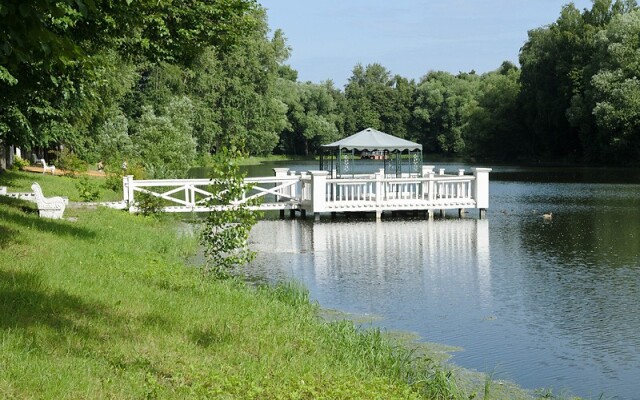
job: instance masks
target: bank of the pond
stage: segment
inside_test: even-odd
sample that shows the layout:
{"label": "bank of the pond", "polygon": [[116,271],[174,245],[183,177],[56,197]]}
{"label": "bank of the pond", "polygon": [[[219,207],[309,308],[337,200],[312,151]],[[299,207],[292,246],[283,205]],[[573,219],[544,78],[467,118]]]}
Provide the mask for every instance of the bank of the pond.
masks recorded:
{"label": "bank of the pond", "polygon": [[431,398],[430,389],[456,393],[454,381],[429,362],[409,363],[410,353],[396,346],[377,331],[358,332],[351,323],[320,323],[316,307],[309,303],[304,291],[289,286],[255,290],[239,282],[211,280],[183,263],[186,256],[196,251],[195,239],[176,235],[172,221],[139,217],[112,210],[68,209],[64,216],[73,220],[55,221],[40,219],[30,203],[7,198],[0,198],[0,392],[1,398],[141,398],[145,397],[278,398]]}
{"label": "bank of the pond", "polygon": [[[524,392],[458,369],[452,374],[437,360],[442,351],[410,342],[396,340],[376,330],[360,330],[351,322],[321,320],[318,307],[310,303],[306,291],[291,285],[257,289],[235,280],[217,281],[203,276],[198,269],[187,267],[184,260],[198,250],[197,238],[177,233],[176,220],[169,218],[147,218],[109,209],[90,210],[69,208],[63,221],[40,219],[32,203],[0,196],[0,397],[5,398],[261,398],[387,398],[463,399],[475,395],[495,399],[529,398]],[[0,185],[9,186],[9,191],[21,191],[31,180],[39,181],[47,194],[71,196],[72,178],[6,172],[0,175]]]}

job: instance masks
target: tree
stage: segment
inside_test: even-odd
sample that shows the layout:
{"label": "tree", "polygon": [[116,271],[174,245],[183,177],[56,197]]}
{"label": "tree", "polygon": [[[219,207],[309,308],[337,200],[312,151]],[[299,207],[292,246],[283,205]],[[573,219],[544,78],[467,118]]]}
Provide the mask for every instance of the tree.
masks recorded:
{"label": "tree", "polygon": [[338,139],[338,130],[335,119],[336,105],[334,99],[327,86],[322,84],[302,83],[280,80],[282,100],[288,105],[288,124],[281,134],[280,143],[280,148],[289,154],[297,154],[308,155],[317,152],[321,145]]}
{"label": "tree", "polygon": [[172,100],[163,113],[157,116],[152,107],[145,107],[133,135],[133,143],[143,165],[150,176],[156,178],[179,178],[184,177],[191,166],[196,154],[196,144],[192,135],[193,105],[188,97],[179,97]]}
{"label": "tree", "polygon": [[592,8],[581,13],[572,3],[564,7],[556,23],[529,32],[529,38],[521,50],[520,56],[521,72],[521,103],[525,123],[529,130],[529,146],[532,150],[532,156],[553,159],[567,158],[578,160],[584,158],[594,161],[601,160],[599,141],[596,136],[597,128],[589,93],[592,83],[592,78],[598,71],[599,67],[594,59],[596,53],[596,39],[615,16],[627,13],[636,8],[635,1],[594,0]]}
{"label": "tree", "polygon": [[218,209],[209,213],[201,235],[201,243],[204,247],[206,260],[205,271],[213,274],[218,277],[227,277],[235,267],[251,261],[255,255],[248,247],[247,241],[251,229],[256,223],[260,213],[249,208],[256,203],[237,203],[250,188],[244,181],[245,174],[240,171],[237,161],[242,155],[237,149],[224,147],[218,150],[214,157],[214,161],[211,171],[211,190],[214,194],[207,204]]}
{"label": "tree", "polygon": [[193,79],[190,79],[190,92],[200,99],[195,103],[201,113],[196,127],[201,149],[206,150],[234,146],[242,147],[251,155],[269,155],[278,144],[279,134],[286,125],[286,105],[278,99],[275,89],[281,62],[288,56],[285,39],[280,32],[276,32],[270,41],[266,36],[267,29],[266,18],[263,11],[256,11],[260,16],[261,24],[250,36],[242,39],[239,45],[222,55],[211,49],[203,53],[193,71]]}
{"label": "tree", "polygon": [[475,95],[478,78],[476,74],[460,74],[455,76],[447,72],[430,72],[419,83],[416,90],[416,100],[413,115],[417,130],[420,132],[419,140],[428,150],[448,154],[461,154],[465,149],[465,140],[464,133],[468,131],[467,126],[469,122],[469,117],[473,112],[477,104],[475,99]]}
{"label": "tree", "polygon": [[530,153],[523,145],[524,130],[520,122],[518,104],[518,98],[520,91],[520,86],[518,81],[520,73],[517,67],[512,63],[505,61],[498,70],[484,74],[480,78],[479,84],[476,95],[477,106],[469,116],[468,132],[464,133],[466,148],[468,156],[504,161],[514,161]]}
{"label": "tree", "polygon": [[[0,140],[30,148],[62,143],[79,148],[90,142],[92,128],[103,124],[105,116],[113,114],[112,107],[122,107],[120,88],[134,82],[144,89],[146,79],[152,71],[158,71],[158,67],[179,66],[187,70],[206,48],[214,47],[219,55],[225,54],[242,38],[252,33],[259,22],[256,3],[250,0],[223,0],[217,1],[193,0],[178,3],[168,0],[151,1],[63,0],[37,0],[25,2],[10,0],[3,0],[0,4],[0,91],[4,94],[0,99]],[[127,66],[122,71],[123,85],[104,75],[113,70],[112,66]],[[144,102],[132,101],[132,114],[127,113],[128,118],[139,118]],[[139,88],[132,85],[126,89],[126,93]],[[130,73],[139,74],[137,82]],[[129,101],[137,96],[126,96]]]}
{"label": "tree", "polygon": [[594,104],[593,111],[597,128],[597,140],[603,159],[617,159],[621,162],[626,163],[636,162],[640,154],[640,79],[640,56],[638,52],[640,45],[640,11],[635,11],[630,13],[614,17],[607,29],[600,32],[597,42],[598,52],[596,57],[600,60],[600,69],[592,78],[592,89],[589,94],[590,99],[589,103]]}

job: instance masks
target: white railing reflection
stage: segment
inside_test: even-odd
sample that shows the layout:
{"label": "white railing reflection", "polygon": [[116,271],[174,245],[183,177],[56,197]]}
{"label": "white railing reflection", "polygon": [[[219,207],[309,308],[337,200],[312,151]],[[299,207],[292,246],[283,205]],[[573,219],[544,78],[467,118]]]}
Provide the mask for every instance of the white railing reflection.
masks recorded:
{"label": "white railing reflection", "polygon": [[252,246],[272,263],[272,253],[289,253],[300,262],[288,263],[286,267],[294,278],[311,287],[323,287],[329,290],[346,286],[351,287],[362,296],[400,296],[423,295],[426,290],[430,296],[447,296],[453,281],[462,290],[474,290],[484,303],[491,302],[491,262],[489,242],[489,221],[476,219],[451,219],[424,221],[387,221],[383,224],[365,221],[361,222],[306,223],[302,221],[262,221],[254,228]]}

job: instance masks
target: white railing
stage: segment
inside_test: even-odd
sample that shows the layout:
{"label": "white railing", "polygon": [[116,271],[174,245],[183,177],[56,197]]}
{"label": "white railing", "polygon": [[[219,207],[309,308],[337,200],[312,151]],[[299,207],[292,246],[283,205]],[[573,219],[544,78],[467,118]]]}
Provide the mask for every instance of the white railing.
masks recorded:
{"label": "white railing", "polygon": [[[330,178],[328,171],[311,171],[298,174],[285,168],[275,170],[275,177],[246,178],[245,182],[251,187],[231,207],[259,200],[257,205],[250,205],[252,209],[271,210],[300,209],[305,212],[312,212],[317,215],[322,212],[375,211],[378,216],[385,210],[420,210],[477,208],[483,211],[489,207],[489,168],[474,168],[474,175],[465,175],[462,169],[455,175],[446,175],[442,169],[437,175],[430,166],[424,166],[421,177],[411,176],[397,178],[385,176],[382,170],[375,174],[348,179],[340,178]],[[212,211],[223,206],[210,207],[208,203],[212,196],[209,179],[135,180],[130,176],[126,176],[123,181],[125,202],[133,212],[137,210],[136,193],[148,193],[165,201],[164,212]]]}
{"label": "white railing", "polygon": [[[131,176],[125,176],[123,180],[124,200],[129,206],[130,211],[134,212],[138,210],[136,198],[136,193],[146,193],[164,200],[163,211],[168,212],[211,211],[221,207],[211,207],[208,203],[213,196],[210,179],[176,179],[154,180],[136,180]],[[251,189],[244,193],[242,197],[232,204],[235,206],[257,200],[258,205],[249,208],[264,210],[286,208],[296,208],[299,202],[297,191],[298,178],[294,176],[281,177],[247,178],[244,182],[250,185]]]}
{"label": "white railing", "polygon": [[371,178],[350,179],[330,178],[328,171],[311,171],[311,182],[303,184],[310,187],[309,197],[303,197],[304,201],[303,207],[317,214],[323,212],[366,211],[376,211],[377,217],[385,210],[420,210],[477,208],[483,212],[488,206],[489,181],[488,176],[491,169],[475,167],[473,175],[464,175],[464,171],[460,170],[457,175],[446,175],[442,169],[437,176],[432,167],[424,166],[421,177],[388,178],[384,176],[384,171],[380,171]]}
{"label": "white railing", "polygon": [[473,192],[474,176],[429,176],[421,178],[383,178],[379,176],[373,179],[326,179],[326,188],[325,207],[330,208],[334,206],[341,207],[344,203],[355,204],[364,204],[368,203],[372,206],[382,206],[386,203],[397,204],[401,202],[408,202],[413,204],[417,201],[427,203],[439,204],[452,203],[465,203],[470,204],[474,203]]}

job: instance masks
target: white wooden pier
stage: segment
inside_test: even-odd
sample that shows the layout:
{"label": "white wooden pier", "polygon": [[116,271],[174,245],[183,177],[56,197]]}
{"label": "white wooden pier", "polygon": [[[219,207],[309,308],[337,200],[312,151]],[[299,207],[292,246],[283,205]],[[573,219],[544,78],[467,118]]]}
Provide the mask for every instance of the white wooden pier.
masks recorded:
{"label": "white wooden pier", "polygon": [[[312,213],[317,221],[323,213],[373,212],[379,220],[384,212],[409,211],[424,211],[429,218],[437,211],[443,214],[448,210],[457,210],[461,214],[464,210],[477,209],[481,218],[489,206],[489,178],[490,168],[472,168],[472,174],[465,174],[464,169],[450,175],[443,168],[435,172],[434,166],[423,166],[421,177],[404,174],[400,177],[389,177],[381,170],[375,174],[355,175],[350,178],[338,177],[327,171],[310,171],[297,173],[286,168],[274,168],[275,176],[248,178],[244,181],[252,185],[252,189],[248,191],[230,207],[245,203],[251,199],[260,199],[259,204],[249,207],[265,211],[280,210],[282,217],[286,209],[293,214],[297,211],[304,216]],[[137,212],[136,193],[147,193],[165,200],[164,212],[209,212],[217,208],[208,206],[208,200],[213,195],[210,191],[210,179],[136,180],[130,175],[123,178],[124,202],[131,212]]]}

